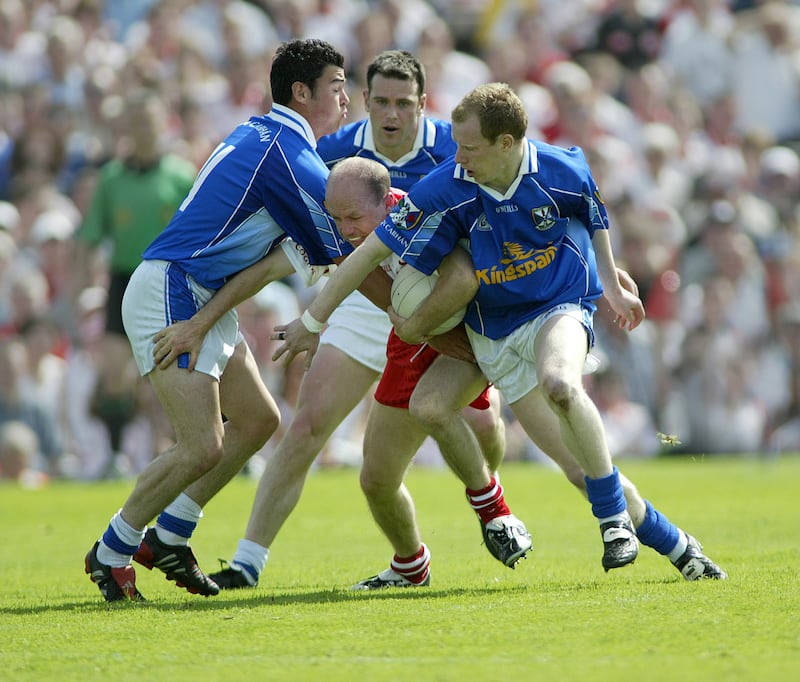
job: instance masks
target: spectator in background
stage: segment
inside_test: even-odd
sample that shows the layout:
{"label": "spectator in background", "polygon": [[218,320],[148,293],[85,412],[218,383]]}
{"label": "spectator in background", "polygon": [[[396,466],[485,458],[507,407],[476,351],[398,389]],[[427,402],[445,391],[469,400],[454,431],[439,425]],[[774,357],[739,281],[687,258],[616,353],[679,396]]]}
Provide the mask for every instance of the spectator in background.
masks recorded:
{"label": "spectator in background", "polygon": [[728,42],[734,28],[734,16],[724,0],[686,0],[681,8],[674,14],[666,27],[659,57],[681,85],[687,88],[697,99],[703,107],[731,91],[734,75],[733,64]]}
{"label": "spectator in background", "polygon": [[[15,423],[22,423],[30,429],[37,439],[36,457],[26,456],[23,462],[24,468],[32,468],[49,475],[59,475],[63,449],[61,433],[58,423],[48,411],[25,392],[23,383],[26,377],[27,351],[20,337],[11,337],[0,337],[0,427]],[[30,455],[35,448],[24,448]]]}
{"label": "spectator in background", "polygon": [[[326,37],[344,53],[351,75],[365,71],[357,66],[384,47],[429,54],[428,112],[448,119],[455,89],[490,80],[508,80],[525,100],[531,122],[562,144],[581,144],[604,189],[609,213],[626,212],[640,224],[618,235],[617,253],[655,254],[665,246],[651,219],[662,207],[639,201],[655,192],[667,201],[687,227],[686,241],[676,247],[681,258],[668,269],[676,297],[695,311],[704,283],[716,273],[703,255],[706,230],[713,233],[720,200],[733,206],[736,226],[757,245],[756,259],[766,271],[767,304],[773,337],[778,336],[780,307],[800,300],[800,193],[790,157],[800,150],[798,123],[798,3],[776,1],[727,3],[722,0],[642,1],[557,0],[486,2],[475,0],[347,0],[259,2],[212,0],[26,2],[22,0],[0,0],[0,196],[18,215],[15,230],[0,229],[0,328],[12,330],[10,289],[32,293],[42,271],[52,286],[53,272],[39,252],[65,248],[56,241],[34,243],[30,232],[39,215],[56,209],[79,223],[86,214],[100,165],[115,156],[115,145],[125,132],[123,115],[128,92],[147,85],[165,93],[171,107],[169,148],[199,167],[224,133],[215,124],[216,110],[236,117],[236,104],[257,99],[249,85],[235,90],[247,96],[229,97],[229,84],[248,68],[227,69],[225,59],[238,66],[268,62],[278,40],[305,36]],[[587,71],[595,102],[585,108],[577,96],[561,130],[540,89],[552,64],[568,62]],[[669,323],[670,338],[663,340],[664,321],[651,333],[669,356],[663,376],[671,396],[685,393],[680,343],[696,322],[679,318]],[[73,284],[73,299],[88,284],[107,286],[103,261],[98,269]],[[47,309],[47,314],[76,339],[75,321]],[[667,433],[677,421],[655,406],[653,416]],[[647,299],[648,320],[654,322],[666,297]],[[629,110],[619,125],[607,126],[621,103]],[[358,97],[350,105],[350,121],[365,115]],[[678,137],[677,153],[670,135],[648,125],[669,126]],[[682,200],[686,180],[695,183],[692,195]]]}
{"label": "spectator in background", "polygon": [[41,458],[38,439],[35,432],[25,423],[18,421],[0,423],[0,480],[15,480],[22,486],[28,488],[39,488],[46,484],[48,480],[47,474],[35,468],[35,463]]}
{"label": "spectator in background", "polygon": [[453,107],[460,101],[461,97],[474,87],[490,80],[490,69],[482,58],[455,49],[453,36],[450,28],[441,17],[435,17],[421,31],[417,45],[414,51],[425,67],[429,84],[426,111],[431,116],[448,119]]}
{"label": "spectator in background", "polygon": [[[92,259],[101,259],[107,275],[106,333],[96,389],[92,400],[93,410],[108,428],[114,452],[120,453],[123,429],[136,416],[138,395],[141,382],[122,323],[121,310],[122,297],[131,275],[140,262],[143,251],[169,221],[191,189],[196,173],[194,164],[165,150],[169,107],[157,92],[141,90],[132,92],[126,99],[124,136],[120,141],[117,157],[103,167],[86,217],[78,232],[78,273],[92,272]],[[84,281],[81,288],[96,283]]]}
{"label": "spectator in background", "polygon": [[779,324],[777,338],[770,348],[772,364],[767,366],[775,369],[761,378],[757,388],[767,393],[765,403],[771,399],[772,410],[769,428],[768,451],[774,453],[791,451],[800,452],[800,304],[793,302],[784,305],[779,311],[778,320]]}
{"label": "spectator in background", "polygon": [[614,370],[608,368],[587,377],[588,391],[597,406],[607,436],[609,450],[613,459],[652,457],[658,453],[660,447],[651,413],[645,405],[630,399],[622,376]]}
{"label": "spectator in background", "polygon": [[793,3],[765,0],[753,9],[740,15],[737,31],[732,35],[732,53],[730,62],[735,75],[732,85],[732,92],[735,103],[735,124],[739,131],[758,129],[765,130],[778,142],[800,139],[800,58],[800,7]]}
{"label": "spectator in background", "polygon": [[652,7],[639,0],[620,0],[609,4],[598,25],[595,48],[613,55],[625,69],[636,70],[658,59],[661,48],[661,30],[657,18],[651,13]]}

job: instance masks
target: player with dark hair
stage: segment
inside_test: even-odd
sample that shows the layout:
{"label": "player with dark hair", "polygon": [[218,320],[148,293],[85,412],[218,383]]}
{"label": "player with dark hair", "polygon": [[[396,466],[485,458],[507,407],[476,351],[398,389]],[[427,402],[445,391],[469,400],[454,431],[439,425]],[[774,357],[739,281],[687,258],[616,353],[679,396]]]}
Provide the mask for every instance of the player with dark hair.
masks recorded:
{"label": "player with dark hair", "polygon": [[318,145],[319,152],[330,168],[342,159],[356,156],[376,160],[389,170],[392,186],[407,191],[437,164],[455,153],[455,146],[451,138],[449,122],[425,116],[424,112],[427,101],[425,71],[420,61],[408,52],[397,50],[388,50],[375,57],[367,67],[366,89],[363,94],[368,118],[343,126],[339,131],[321,139]]}
{"label": "player with dark hair", "polygon": [[[582,374],[587,353],[593,344],[592,320],[598,298],[604,294],[620,325],[633,330],[645,316],[640,298],[621,285],[611,249],[606,210],[580,148],[564,149],[526,139],[527,116],[519,98],[507,84],[493,83],[473,89],[453,111],[453,137],[458,146],[456,154],[419,182],[383,222],[343,263],[300,319],[275,329],[286,342],[275,354],[289,359],[299,352],[314,352],[314,331],[366,274],[392,253],[428,275],[464,240],[469,240],[479,289],[466,314],[467,330],[480,370],[503,394],[526,433],[560,464],[573,482],[577,470],[582,473],[584,489],[600,526],[604,548],[602,564],[606,571],[633,563],[637,556],[639,540],[669,558],[687,580],[728,577],[702,550],[699,543],[636,495],[636,529],[628,509],[624,479],[612,463],[599,413],[583,387]],[[436,391],[428,390],[420,403],[412,395],[410,411],[438,438],[441,415]],[[402,320],[397,320],[398,332],[403,337]]]}
{"label": "player with dark hair", "polygon": [[[184,355],[177,363],[154,373],[154,335],[173,321],[189,319],[228,279],[260,260],[267,264],[244,297],[254,294],[267,282],[286,275],[286,260],[276,247],[288,233],[302,248],[311,265],[325,266],[344,257],[353,248],[342,239],[323,207],[328,170],[315,150],[317,139],[338,129],[347,113],[343,56],[323,40],[294,40],[280,45],[270,71],[274,105],[268,115],[256,116],[236,128],[215,150],[200,171],[193,186],[167,227],[148,247],[127,288],[122,305],[123,321],[141,374],[148,376],[176,434],[176,445],[154,459],[137,480],[135,488],[86,557],[84,567],[107,601],[139,598],[131,556],[149,568],[157,567],[180,586],[205,596],[217,594],[220,588],[201,571],[187,543],[205,505],[266,441],[279,425],[279,410],[262,381],[252,354],[239,330],[235,310],[221,317],[207,334],[195,359]],[[156,527],[148,529],[146,525],[158,514]],[[281,257],[264,258],[274,252]]]}
{"label": "player with dark hair", "polygon": [[[386,362],[386,340],[392,328],[384,311],[376,307],[356,292],[332,316],[320,339],[319,354],[302,380],[296,413],[283,439],[265,464],[244,537],[239,542],[229,566],[212,575],[222,588],[255,586],[269,558],[269,547],[299,499],[308,470],[325,442],[381,374]],[[348,125],[319,141],[318,150],[330,165],[353,156],[374,160],[387,168],[394,187],[405,190],[455,152],[448,122],[425,118],[424,67],[410,53],[392,50],[380,54],[370,63],[364,96],[369,118]],[[157,350],[168,363],[180,351],[192,349],[213,321],[225,311],[232,282],[189,322],[172,326],[160,333]],[[465,408],[467,423],[458,424],[462,429],[471,430],[492,471],[498,467],[504,455],[504,429],[497,392],[491,391],[486,409]],[[516,534],[525,541],[520,545],[502,528],[505,559],[513,563],[530,545],[523,525]],[[427,367],[436,352],[428,346],[405,371],[415,371],[414,387],[425,358]],[[355,205],[341,218],[362,223],[365,230],[376,226],[365,221],[365,208]],[[481,489],[488,487],[500,501],[503,489],[488,476],[482,478],[471,475]],[[377,221],[388,207],[378,204]],[[319,273],[310,273],[305,282],[311,283]],[[321,390],[335,384],[337,391]],[[487,504],[487,519],[492,514]]]}

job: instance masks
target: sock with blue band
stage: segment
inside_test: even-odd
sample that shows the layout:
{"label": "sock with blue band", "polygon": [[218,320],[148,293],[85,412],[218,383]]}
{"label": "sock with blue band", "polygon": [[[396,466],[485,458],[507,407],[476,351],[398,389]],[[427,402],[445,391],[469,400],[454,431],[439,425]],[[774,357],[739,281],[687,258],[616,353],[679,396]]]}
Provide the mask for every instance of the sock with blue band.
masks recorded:
{"label": "sock with blue band", "polygon": [[236,551],[233,558],[229,563],[230,567],[236,570],[240,570],[251,586],[255,586],[258,582],[261,572],[263,572],[269,556],[269,549],[262,546],[254,542],[244,539],[240,539],[238,543]]}
{"label": "sock with blue band", "polygon": [[181,493],[159,516],[156,523],[156,532],[160,541],[166,545],[179,546],[186,546],[193,533],[202,514],[202,508],[185,493]]}
{"label": "sock with blue band", "polygon": [[145,533],[145,529],[139,530],[135,529],[122,518],[120,509],[112,518],[100,541],[97,552],[97,558],[100,563],[113,567],[123,567],[129,565],[132,557],[140,545]]}

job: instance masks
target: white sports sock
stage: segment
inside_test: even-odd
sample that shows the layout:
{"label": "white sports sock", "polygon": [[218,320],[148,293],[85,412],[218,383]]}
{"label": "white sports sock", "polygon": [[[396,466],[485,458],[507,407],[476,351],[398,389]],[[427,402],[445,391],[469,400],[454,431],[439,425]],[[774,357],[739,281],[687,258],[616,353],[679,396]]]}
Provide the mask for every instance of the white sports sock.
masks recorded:
{"label": "white sports sock", "polygon": [[[109,524],[111,528],[122,543],[136,547],[140,544],[144,536],[146,529],[138,530],[134,528],[123,519],[120,510],[112,518]],[[103,564],[113,567],[123,567],[129,565],[131,561],[131,555],[123,554],[108,547],[101,539],[98,547],[97,554],[98,561]]]}
{"label": "white sports sock", "polygon": [[[164,512],[177,518],[183,520],[196,524],[203,515],[201,507],[185,493],[181,493],[172,503],[165,508]],[[181,535],[165,529],[156,522],[156,534],[161,542],[168,545],[179,546],[184,546],[188,545],[188,538]]]}
{"label": "white sports sock", "polygon": [[[262,546],[255,542],[244,539],[240,539],[238,543],[236,551],[230,565],[235,568],[242,569],[244,575],[251,584],[255,584],[263,571],[268,560],[269,554],[269,549]],[[256,576],[252,575],[251,570],[255,570]]]}

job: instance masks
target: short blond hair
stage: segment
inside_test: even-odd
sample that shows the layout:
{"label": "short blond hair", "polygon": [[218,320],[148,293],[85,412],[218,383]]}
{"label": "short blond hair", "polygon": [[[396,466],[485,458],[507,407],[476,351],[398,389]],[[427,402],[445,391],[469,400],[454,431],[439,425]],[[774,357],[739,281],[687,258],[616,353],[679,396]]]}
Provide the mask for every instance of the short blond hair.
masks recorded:
{"label": "short blond hair", "polygon": [[500,135],[509,134],[517,141],[525,137],[528,125],[528,118],[523,103],[513,89],[506,83],[495,82],[478,86],[464,96],[452,112],[451,119],[453,123],[462,123],[473,115],[477,116],[480,126],[481,135],[492,144]]}

